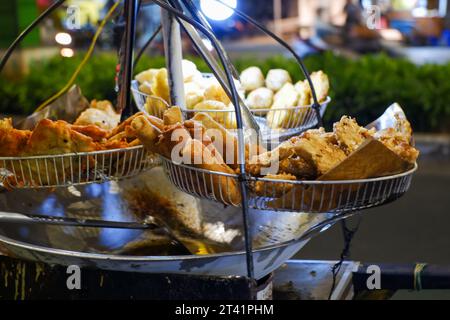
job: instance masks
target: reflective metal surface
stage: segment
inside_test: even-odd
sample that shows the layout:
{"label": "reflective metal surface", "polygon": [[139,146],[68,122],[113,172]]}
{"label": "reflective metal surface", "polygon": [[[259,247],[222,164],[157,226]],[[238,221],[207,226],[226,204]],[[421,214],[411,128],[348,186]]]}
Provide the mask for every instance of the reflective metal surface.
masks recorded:
{"label": "reflective metal surface", "polygon": [[[167,179],[161,168],[154,168],[138,176],[124,180],[66,188],[30,190],[23,189],[0,193],[0,210],[14,212],[25,212],[77,218],[101,219],[119,221],[140,221],[150,214],[163,218],[176,236],[189,247],[197,249],[199,255],[183,255],[179,247],[157,230],[129,230],[98,228],[82,228],[59,226],[4,224],[0,225],[0,240],[11,253],[21,258],[65,265],[76,264],[81,266],[112,270],[143,272],[165,272],[219,275],[245,275],[246,271],[241,212],[239,208],[228,207],[208,201],[202,201],[178,191]],[[254,247],[255,277],[261,277],[274,270],[303,247],[309,237],[327,228],[330,221],[320,225],[331,216],[327,214],[314,215],[299,213],[251,210],[250,214]]]}

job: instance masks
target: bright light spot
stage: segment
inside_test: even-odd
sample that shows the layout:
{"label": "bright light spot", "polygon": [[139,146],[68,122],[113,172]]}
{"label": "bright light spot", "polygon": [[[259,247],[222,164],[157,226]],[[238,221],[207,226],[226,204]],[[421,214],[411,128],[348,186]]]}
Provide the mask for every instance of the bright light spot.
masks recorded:
{"label": "bright light spot", "polygon": [[414,8],[412,11],[413,18],[414,17],[426,17],[428,14],[428,10],[425,8]]}
{"label": "bright light spot", "polygon": [[74,53],[73,49],[69,48],[62,48],[60,51],[61,56],[69,58],[74,56]]}
{"label": "bright light spot", "polygon": [[71,44],[72,40],[72,38],[70,34],[63,32],[59,32],[61,33],[57,33],[55,37],[55,41],[59,44],[63,45],[67,45]]}
{"label": "bright light spot", "polygon": [[[228,18],[232,15],[234,11],[228,7],[215,0],[201,0],[200,5],[201,9],[207,17],[213,20],[224,20]],[[236,8],[237,4],[237,0],[220,0],[233,8]]]}

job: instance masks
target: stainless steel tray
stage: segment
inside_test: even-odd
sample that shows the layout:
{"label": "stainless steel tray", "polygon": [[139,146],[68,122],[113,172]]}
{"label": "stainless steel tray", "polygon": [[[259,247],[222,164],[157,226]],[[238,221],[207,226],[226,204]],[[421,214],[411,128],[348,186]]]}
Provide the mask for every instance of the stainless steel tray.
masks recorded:
{"label": "stainless steel tray", "polygon": [[[206,275],[246,275],[245,253],[243,241],[242,214],[239,208],[223,206],[210,201],[200,200],[185,194],[173,187],[164,174],[163,169],[158,167],[131,178],[99,184],[82,185],[56,189],[52,193],[45,189],[28,190],[24,189],[0,193],[0,210],[81,218],[96,218],[119,221],[138,221],[146,214],[162,214],[171,228],[178,237],[208,247],[213,247],[209,254],[199,255],[176,255],[176,248],[166,247],[167,255],[160,253],[162,239],[151,231],[112,229],[78,228],[57,226],[5,224],[0,225],[0,241],[13,255],[25,259],[63,265],[75,264],[84,267],[91,267],[109,270],[156,273],[161,272],[201,274]],[[328,214],[315,214],[251,210],[250,215],[254,249],[255,277],[259,278],[276,269],[303,247],[311,236],[326,229],[339,217]],[[162,212],[155,199],[156,193],[160,194],[168,208],[184,208],[184,215],[178,215],[170,210]]]}

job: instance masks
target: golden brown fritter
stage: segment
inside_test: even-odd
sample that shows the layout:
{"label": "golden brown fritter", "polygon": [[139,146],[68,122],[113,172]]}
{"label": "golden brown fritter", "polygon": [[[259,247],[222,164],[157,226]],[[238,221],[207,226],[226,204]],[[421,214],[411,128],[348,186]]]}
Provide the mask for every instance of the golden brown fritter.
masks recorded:
{"label": "golden brown fritter", "polygon": [[100,101],[93,100],[90,105],[90,107],[81,113],[74,123],[74,125],[81,126],[94,125],[105,130],[110,130],[114,128],[119,124],[120,120],[120,114],[117,113],[110,102],[106,100]]}
{"label": "golden brown fritter", "polygon": [[82,134],[87,136],[93,139],[94,141],[99,142],[103,141],[104,139],[108,137],[109,133],[109,131],[102,129],[99,127],[95,125],[73,125],[69,127],[75,131]]}
{"label": "golden brown fritter", "polygon": [[13,128],[11,117],[6,119],[0,120],[0,156],[7,157],[19,156],[23,149],[24,149],[31,134],[31,131],[25,130],[18,130]]}
{"label": "golden brown fritter", "polygon": [[33,131],[24,150],[23,150],[22,155],[43,155],[62,154],[76,152],[85,152],[99,150],[100,148],[98,144],[91,138],[74,130],[71,129],[71,125],[64,121],[60,120],[56,121],[52,121],[48,119],[42,119]]}
{"label": "golden brown fritter", "polygon": [[375,132],[374,130],[368,130],[358,125],[355,119],[351,118],[347,116],[343,116],[340,121],[335,123],[333,126],[333,131],[338,143],[342,150],[348,155],[354,151],[368,138],[373,136]]}
{"label": "golden brown fritter", "polygon": [[306,132],[299,137],[296,137],[290,140],[294,144],[294,148],[296,155],[302,158],[310,164],[315,167],[316,171],[319,176],[325,173],[346,158],[346,154],[336,145],[331,143],[328,135],[324,134],[317,130],[312,132],[312,130]]}
{"label": "golden brown fritter", "polygon": [[[275,182],[261,181],[257,181],[255,185],[255,189],[254,190],[257,195],[264,197],[272,197],[276,198],[280,197],[291,190],[293,186],[291,183]],[[283,172],[278,174],[268,174],[263,178],[278,180],[289,180],[293,181],[298,179],[293,175]]]}
{"label": "golden brown fritter", "polygon": [[400,132],[392,128],[388,128],[388,129],[378,132],[377,135],[378,140],[404,160],[414,165],[419,155],[419,151],[412,146],[411,147],[410,141],[411,135],[407,132]]}
{"label": "golden brown fritter", "polygon": [[281,161],[280,164],[280,171],[296,176],[299,179],[304,179],[315,178],[317,175],[315,167],[306,161],[302,158],[297,156],[293,156],[288,158]]}

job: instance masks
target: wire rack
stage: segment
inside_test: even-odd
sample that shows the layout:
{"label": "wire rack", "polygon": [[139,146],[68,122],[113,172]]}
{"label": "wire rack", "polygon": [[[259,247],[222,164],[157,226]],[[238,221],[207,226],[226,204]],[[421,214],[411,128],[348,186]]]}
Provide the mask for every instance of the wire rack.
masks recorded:
{"label": "wire rack", "polygon": [[5,187],[12,188],[36,188],[59,187],[105,181],[133,176],[145,170],[152,168],[160,163],[158,157],[148,152],[141,146],[101,151],[52,155],[23,157],[0,157],[0,181]]}
{"label": "wire rack", "polygon": [[[394,200],[402,196],[409,188],[413,173],[417,170],[417,164],[411,169],[404,173],[377,178],[353,180],[325,181],[316,180],[306,181],[279,180],[263,178],[250,178],[248,184],[250,192],[248,196],[249,200],[249,207],[262,210],[295,211],[314,213],[338,213],[356,211],[380,205]],[[171,182],[181,190],[194,196],[220,202],[226,205],[241,206],[238,188],[238,176],[224,173],[205,170],[182,164],[176,164],[166,158],[162,158],[162,164]]]}
{"label": "wire rack", "polygon": [[[290,136],[300,133],[318,125],[317,115],[312,105],[306,106],[296,106],[281,108],[250,109],[260,127],[263,139],[266,140],[273,135],[282,133],[283,135]],[[138,109],[150,115],[162,118],[164,111],[169,108],[168,103],[159,97],[147,94],[140,91],[137,86],[137,82],[135,79],[132,84],[132,92],[134,100]],[[200,112],[209,114],[215,120],[223,125],[227,129],[237,129],[235,109],[223,110],[199,109],[188,109],[183,111],[187,119],[194,117],[196,113]],[[320,114],[323,116],[332,98],[329,97],[320,104]]]}

